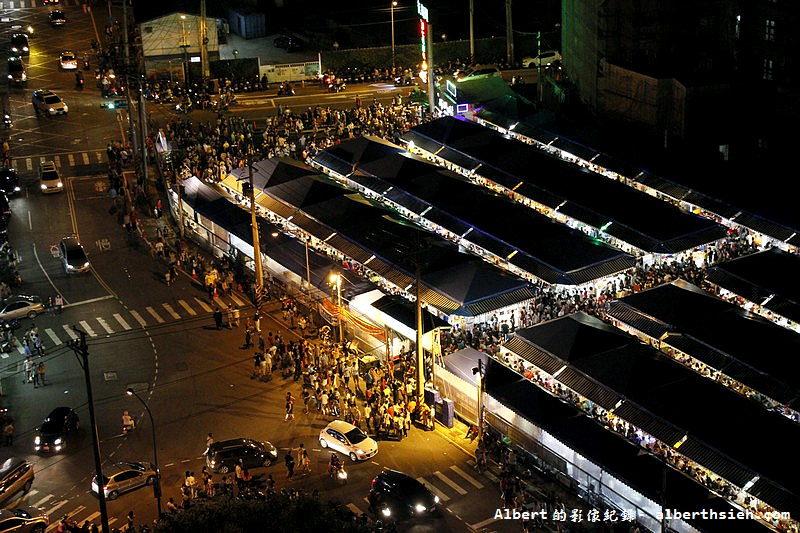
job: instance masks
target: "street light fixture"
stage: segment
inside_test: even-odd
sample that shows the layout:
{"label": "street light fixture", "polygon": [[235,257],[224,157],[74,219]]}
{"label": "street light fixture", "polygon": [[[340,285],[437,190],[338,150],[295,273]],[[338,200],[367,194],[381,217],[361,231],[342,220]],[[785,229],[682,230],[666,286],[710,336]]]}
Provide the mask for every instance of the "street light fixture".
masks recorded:
{"label": "street light fixture", "polygon": [[394,71],[395,65],[395,39],[394,16],[394,9],[398,4],[396,0],[393,0],[390,5],[391,23],[391,37],[392,59],[392,66]]}
{"label": "street light fixture", "polygon": [[152,414],[150,409],[146,402],[134,391],[134,389],[129,387],[126,391],[127,395],[136,397],[143,405],[147,413],[151,423],[151,431],[153,448],[154,464],[156,473],[154,487],[154,491],[157,502],[157,508],[158,518],[161,518],[162,514],[162,501],[160,479],[160,471],[158,461],[155,426]]}
{"label": "street light fixture", "polygon": [[337,314],[339,330],[339,342],[340,346],[343,342],[342,312],[341,308],[342,304],[341,297],[341,288],[342,276],[339,274],[331,274],[330,281],[336,286],[337,292]]}

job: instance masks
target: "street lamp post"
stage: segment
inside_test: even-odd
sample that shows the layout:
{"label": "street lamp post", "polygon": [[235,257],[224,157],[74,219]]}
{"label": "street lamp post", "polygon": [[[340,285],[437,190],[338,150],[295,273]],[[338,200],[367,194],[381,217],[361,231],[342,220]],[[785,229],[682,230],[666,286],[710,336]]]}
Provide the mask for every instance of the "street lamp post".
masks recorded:
{"label": "street lamp post", "polygon": [[341,310],[342,303],[341,298],[341,274],[332,274],[331,277],[331,281],[335,284],[337,291],[337,314],[339,330],[339,344],[343,344],[342,308]]}
{"label": "street lamp post", "polygon": [[391,24],[391,38],[392,60],[392,66],[394,71],[395,65],[395,39],[394,16],[394,9],[397,5],[397,1],[393,0],[390,4]]}
{"label": "street lamp post", "polygon": [[186,15],[181,14],[180,17],[181,21],[182,35],[182,41],[180,46],[183,50],[184,79],[184,83],[188,84],[189,80],[189,70],[188,49],[190,46],[187,41],[187,36],[185,26]]}
{"label": "street lamp post", "polygon": [[160,471],[158,463],[157,446],[155,426],[152,414],[146,402],[131,388],[127,388],[126,392],[127,395],[136,397],[143,405],[147,413],[151,423],[151,430],[153,449],[154,465],[156,473],[154,487],[154,491],[157,503],[157,509],[158,517],[161,518],[162,514],[162,501],[160,479]]}

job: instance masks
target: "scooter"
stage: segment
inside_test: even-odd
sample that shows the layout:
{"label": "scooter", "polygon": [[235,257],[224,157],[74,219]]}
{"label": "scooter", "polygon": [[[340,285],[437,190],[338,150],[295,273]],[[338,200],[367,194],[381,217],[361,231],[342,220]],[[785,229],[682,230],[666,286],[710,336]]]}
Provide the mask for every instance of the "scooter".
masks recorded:
{"label": "scooter", "polygon": [[344,464],[342,463],[337,464],[337,465],[329,467],[329,473],[332,479],[336,481],[341,484],[347,484],[347,474],[344,468]]}
{"label": "scooter", "polygon": [[81,75],[79,71],[76,75],[75,82],[77,90],[78,89],[83,89],[84,87],[84,79],[82,75]]}
{"label": "scooter", "polygon": [[12,126],[12,120],[9,114],[4,114],[3,121],[4,127],[9,130]]}

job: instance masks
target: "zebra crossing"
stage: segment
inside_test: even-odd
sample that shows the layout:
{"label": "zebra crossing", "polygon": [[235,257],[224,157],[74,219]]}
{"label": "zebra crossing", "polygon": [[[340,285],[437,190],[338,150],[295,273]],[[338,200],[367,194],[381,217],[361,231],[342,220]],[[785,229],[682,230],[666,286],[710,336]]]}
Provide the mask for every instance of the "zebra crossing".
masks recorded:
{"label": "zebra crossing", "polygon": [[[146,306],[142,312],[135,310],[130,310],[124,313],[114,313],[108,317],[99,316],[78,321],[81,328],[91,338],[120,333],[131,330],[135,327],[145,327],[164,324],[188,318],[194,318],[212,313],[213,309],[208,303],[195,297],[189,300],[179,299],[176,306],[168,303],[155,304],[151,306]],[[71,323],[52,327],[40,328],[40,336],[47,347],[61,345],[78,338]],[[215,301],[223,310],[229,304],[234,304],[241,309],[246,307],[250,304],[240,296],[233,294],[229,296],[215,297]],[[17,342],[17,350],[20,354],[24,354],[24,348]],[[9,359],[10,353],[1,353],[0,358]]]}
{"label": "zebra crossing", "polygon": [[[433,494],[439,498],[440,504],[445,504],[455,498],[466,495],[473,490],[480,490],[485,488],[485,484],[481,481],[457,465],[450,465],[448,470],[444,472],[438,470],[427,476],[422,476],[415,478]],[[363,514],[368,507],[369,503],[368,499],[364,497],[363,502],[351,502],[346,504],[346,507],[356,514],[359,515]]]}
{"label": "zebra crossing", "polygon": [[17,157],[12,160],[12,166],[17,172],[32,171],[38,170],[40,162],[49,161],[53,161],[58,169],[69,168],[84,165],[99,164],[106,163],[107,159],[105,150],[93,150],[93,151],[53,154],[26,157],[22,156]]}
{"label": "zebra crossing", "polygon": [[[23,497],[26,501],[26,504],[36,508],[44,509],[51,520],[50,524],[45,530],[46,533],[57,529],[60,521],[59,517],[66,516],[80,524],[87,520],[91,523],[100,518],[100,511],[92,511],[84,505],[77,505],[67,511],[62,510],[70,504],[70,500],[64,500],[56,501],[54,494],[44,494],[35,488],[33,488]],[[109,526],[115,523],[121,518],[113,517],[109,517]]]}

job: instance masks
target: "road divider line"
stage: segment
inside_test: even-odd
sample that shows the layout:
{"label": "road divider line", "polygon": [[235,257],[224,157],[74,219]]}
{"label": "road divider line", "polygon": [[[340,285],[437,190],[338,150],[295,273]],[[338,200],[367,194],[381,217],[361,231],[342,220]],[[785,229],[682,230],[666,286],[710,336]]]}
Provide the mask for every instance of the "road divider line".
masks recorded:
{"label": "road divider line", "polygon": [[481,490],[485,486],[461,469],[456,465],[451,465],[450,469],[460,476],[476,488]]}
{"label": "road divider line", "polygon": [[147,326],[146,322],[143,318],[137,311],[133,310],[129,312],[131,313],[131,314],[134,318],[140,325],[143,328]]}
{"label": "road divider line", "polygon": [[58,345],[62,343],[61,339],[59,338],[51,328],[46,328],[45,331],[49,337],[55,345]]}
{"label": "road divider line", "polygon": [[175,319],[180,321],[181,317],[169,304],[163,302],[162,307]]}
{"label": "road divider line", "polygon": [[96,317],[96,319],[101,326],[105,329],[108,334],[113,334],[114,330],[110,328],[108,324],[104,319],[100,317]]}
{"label": "road divider line", "polygon": [[70,166],[74,166],[75,162],[74,161],[74,156],[73,154],[69,154],[67,155],[68,161]]}
{"label": "road divider line", "polygon": [[112,314],[117,321],[123,328],[123,329],[128,330],[132,329],[128,322],[124,320],[124,318],[118,313],[114,313],[116,314]]}
{"label": "road divider line", "polygon": [[194,299],[201,307],[204,311],[208,312],[212,312],[212,308],[202,300],[196,297],[194,297]]}
{"label": "road divider line", "polygon": [[417,480],[421,483],[431,492],[435,495],[438,496],[441,502],[446,502],[450,500],[450,497],[448,496],[433,485],[428,482],[422,477],[418,477]]}
{"label": "road divider line", "polygon": [[178,300],[178,302],[190,315],[194,316],[198,313],[191,308],[187,302],[181,299],[182,300]]}
{"label": "road divider line", "polygon": [[36,502],[31,506],[36,507],[40,507],[54,497],[54,495],[50,494],[48,494]]}
{"label": "road divider line", "polygon": [[78,339],[78,335],[73,331],[71,326],[63,323],[62,327],[72,340],[74,340]]}
{"label": "road divider line", "polygon": [[112,295],[108,295],[90,299],[81,301],[67,304],[62,307],[67,308],[82,305],[93,303],[109,299],[113,299],[115,297]]}
{"label": "road divider line", "polygon": [[460,494],[463,495],[467,494],[467,491],[451,479],[439,471],[435,471],[434,475],[449,486]]}
{"label": "road divider line", "polygon": [[68,503],[68,500],[62,500],[62,501],[56,504],[47,511],[47,514],[51,516],[60,508]]}
{"label": "road divider line", "polygon": [[97,334],[86,321],[79,321],[79,324],[83,327],[85,332],[91,337],[95,337],[98,335]]}
{"label": "road divider line", "polygon": [[149,306],[145,308],[158,323],[164,323],[164,319],[160,317],[157,313],[152,307]]}
{"label": "road divider line", "polygon": [[84,165],[85,164],[86,165],[90,164],[90,161],[88,153],[84,152],[82,153]]}

